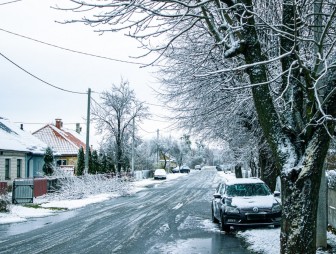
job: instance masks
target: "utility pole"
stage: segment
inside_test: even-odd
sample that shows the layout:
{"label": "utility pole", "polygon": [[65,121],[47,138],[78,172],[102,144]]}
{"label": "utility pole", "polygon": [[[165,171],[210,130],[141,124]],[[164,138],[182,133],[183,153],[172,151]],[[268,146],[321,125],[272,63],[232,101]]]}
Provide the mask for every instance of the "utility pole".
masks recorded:
{"label": "utility pole", "polygon": [[87,113],[86,136],[86,144],[85,161],[85,167],[84,174],[86,174],[88,173],[89,163],[89,154],[90,148],[89,141],[90,123],[90,108],[91,94],[91,90],[89,87],[88,92],[88,100],[87,109]]}
{"label": "utility pole", "polygon": [[135,135],[135,117],[133,117],[132,136],[132,154],[131,169],[132,176],[134,176],[134,151]]}

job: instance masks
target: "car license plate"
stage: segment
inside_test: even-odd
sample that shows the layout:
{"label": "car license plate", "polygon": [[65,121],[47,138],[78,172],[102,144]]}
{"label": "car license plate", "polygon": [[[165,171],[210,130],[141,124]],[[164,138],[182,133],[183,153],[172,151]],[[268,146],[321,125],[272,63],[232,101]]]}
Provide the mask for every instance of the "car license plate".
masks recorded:
{"label": "car license plate", "polygon": [[246,220],[255,220],[266,219],[266,214],[247,214],[246,218],[248,219]]}

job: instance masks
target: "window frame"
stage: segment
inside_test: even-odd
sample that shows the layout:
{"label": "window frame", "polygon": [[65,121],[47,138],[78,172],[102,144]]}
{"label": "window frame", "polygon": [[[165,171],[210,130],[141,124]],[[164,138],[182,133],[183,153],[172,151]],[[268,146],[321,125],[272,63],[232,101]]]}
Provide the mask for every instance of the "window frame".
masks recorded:
{"label": "window frame", "polygon": [[22,178],[22,159],[17,159],[17,178]]}
{"label": "window frame", "polygon": [[10,180],[11,178],[11,159],[9,158],[5,158],[5,180]]}

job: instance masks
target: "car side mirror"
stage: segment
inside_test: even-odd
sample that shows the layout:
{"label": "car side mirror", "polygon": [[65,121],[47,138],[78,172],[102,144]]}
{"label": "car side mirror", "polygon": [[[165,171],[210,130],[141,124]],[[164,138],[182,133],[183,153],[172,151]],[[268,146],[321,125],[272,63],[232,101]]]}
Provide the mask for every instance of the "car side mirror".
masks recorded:
{"label": "car side mirror", "polygon": [[212,195],[214,196],[212,197],[217,198],[221,198],[221,195],[218,193],[216,193]]}
{"label": "car side mirror", "polygon": [[274,191],[274,195],[273,193],[274,197],[280,197],[280,192],[278,191]]}

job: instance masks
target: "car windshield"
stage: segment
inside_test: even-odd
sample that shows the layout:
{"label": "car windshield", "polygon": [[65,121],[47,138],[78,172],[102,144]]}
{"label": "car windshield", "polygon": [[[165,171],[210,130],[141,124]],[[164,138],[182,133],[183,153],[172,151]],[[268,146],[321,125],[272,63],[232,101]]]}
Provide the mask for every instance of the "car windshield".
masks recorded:
{"label": "car windshield", "polygon": [[227,195],[232,197],[239,196],[266,196],[271,194],[271,193],[268,187],[263,183],[255,183],[253,184],[236,184],[227,186]]}

